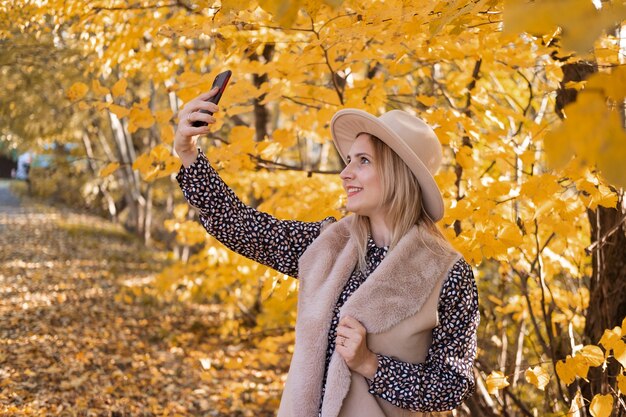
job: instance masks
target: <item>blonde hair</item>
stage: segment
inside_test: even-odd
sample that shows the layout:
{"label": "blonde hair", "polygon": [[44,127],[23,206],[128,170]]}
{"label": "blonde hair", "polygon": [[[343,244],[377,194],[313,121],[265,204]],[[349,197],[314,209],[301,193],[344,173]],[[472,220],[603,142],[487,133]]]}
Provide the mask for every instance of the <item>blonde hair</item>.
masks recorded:
{"label": "blonde hair", "polygon": [[[374,150],[375,165],[381,180],[384,195],[378,208],[387,210],[387,222],[392,229],[389,251],[393,250],[401,239],[405,235],[416,225],[422,225],[441,241],[440,249],[450,246],[435,223],[428,215],[423,206],[421,189],[416,177],[400,157],[387,145],[381,139],[369,134]],[[357,266],[361,272],[365,272],[366,266],[366,257],[368,237],[370,233],[370,222],[367,216],[355,214],[352,222],[351,237],[356,244],[358,259]]]}

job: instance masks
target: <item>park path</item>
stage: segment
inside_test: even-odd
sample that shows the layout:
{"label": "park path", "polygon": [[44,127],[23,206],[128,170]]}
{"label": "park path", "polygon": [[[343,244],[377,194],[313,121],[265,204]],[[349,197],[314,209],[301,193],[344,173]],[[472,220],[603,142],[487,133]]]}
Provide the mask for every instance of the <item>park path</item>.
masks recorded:
{"label": "park path", "polygon": [[[19,200],[11,194],[7,181],[0,183],[0,416],[42,415],[81,416],[268,416],[275,405],[275,398],[263,406],[248,407],[245,400],[250,377],[221,366],[234,349],[219,339],[219,308],[171,301],[155,292],[149,283],[166,264],[163,253],[145,248],[139,241],[116,225],[91,215]],[[251,389],[257,392],[273,381],[257,378]],[[239,387],[234,397],[227,392],[230,385]]]}

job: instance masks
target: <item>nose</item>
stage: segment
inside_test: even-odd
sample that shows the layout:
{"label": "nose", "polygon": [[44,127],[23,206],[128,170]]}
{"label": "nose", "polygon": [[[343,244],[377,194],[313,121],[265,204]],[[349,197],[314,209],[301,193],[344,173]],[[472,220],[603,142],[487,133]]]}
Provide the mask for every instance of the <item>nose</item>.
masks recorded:
{"label": "nose", "polygon": [[351,164],[348,163],[341,172],[340,174],[340,178],[344,181],[354,178],[354,176],[351,168]]}

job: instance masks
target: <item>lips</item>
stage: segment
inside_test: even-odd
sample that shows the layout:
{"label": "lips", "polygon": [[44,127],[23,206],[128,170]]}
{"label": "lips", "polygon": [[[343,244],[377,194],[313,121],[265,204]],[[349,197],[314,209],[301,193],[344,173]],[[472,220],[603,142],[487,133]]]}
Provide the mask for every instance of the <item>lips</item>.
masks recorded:
{"label": "lips", "polygon": [[356,187],[347,187],[346,190],[348,197],[352,196],[356,194],[361,191],[362,191],[362,188]]}

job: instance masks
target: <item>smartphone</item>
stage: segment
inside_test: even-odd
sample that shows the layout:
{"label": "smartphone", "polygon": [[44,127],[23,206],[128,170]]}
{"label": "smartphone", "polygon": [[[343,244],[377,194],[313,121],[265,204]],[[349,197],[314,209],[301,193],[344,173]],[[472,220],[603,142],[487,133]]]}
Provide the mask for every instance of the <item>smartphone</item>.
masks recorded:
{"label": "smartphone", "polygon": [[[225,89],[229,81],[233,71],[227,70],[217,75],[212,85],[211,90],[218,86],[219,89],[217,94],[207,100],[208,101],[213,103],[218,104]],[[193,127],[198,127],[207,126],[207,123],[203,121],[194,121],[192,124]],[[204,113],[211,115],[213,114],[212,112],[202,109],[198,111]]]}

